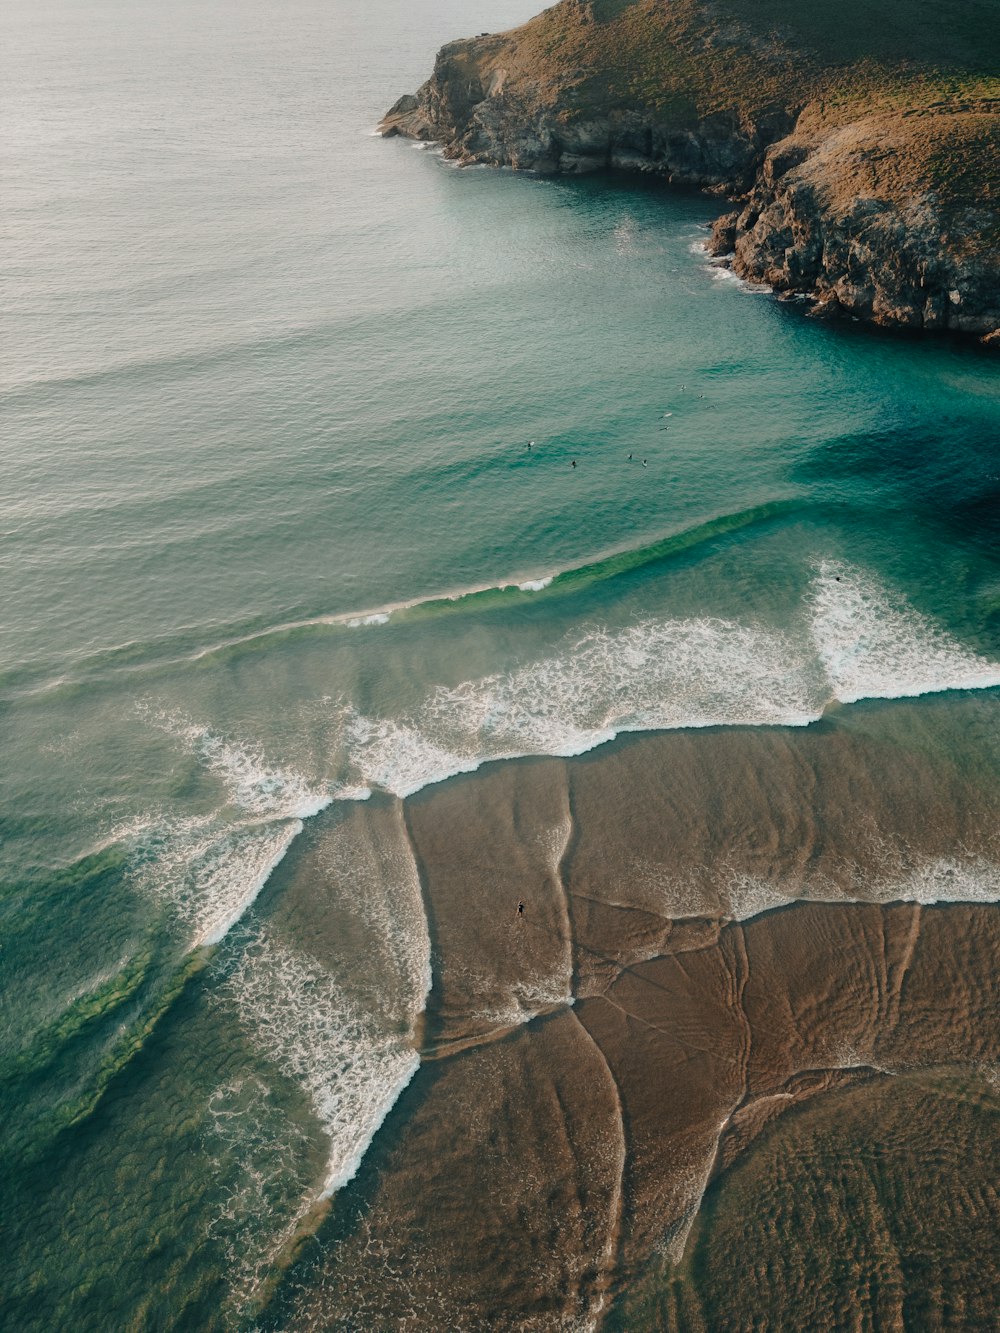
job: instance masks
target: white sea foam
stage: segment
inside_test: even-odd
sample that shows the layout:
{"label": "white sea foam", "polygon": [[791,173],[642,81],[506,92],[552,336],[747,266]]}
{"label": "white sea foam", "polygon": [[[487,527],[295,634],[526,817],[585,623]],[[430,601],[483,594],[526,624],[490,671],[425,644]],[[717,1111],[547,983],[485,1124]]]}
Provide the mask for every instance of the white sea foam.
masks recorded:
{"label": "white sea foam", "polygon": [[349,628],[356,628],[368,626],[382,625],[388,623],[390,619],[390,613],[379,612],[351,618],[344,622]]}
{"label": "white sea foam", "polygon": [[574,755],[591,749],[623,731],[745,723],[802,725],[819,717],[826,699],[826,686],[814,662],[784,633],[717,619],[646,621],[615,632],[596,627],[568,637],[554,656],[502,673],[434,691],[414,714],[396,720],[353,715],[347,726],[348,742],[361,780],[405,796],[427,784],[475,768],[487,760],[529,754]]}
{"label": "white sea foam", "polygon": [[553,580],[553,576],[549,576],[525,581],[517,585],[520,591],[539,591],[549,586]]}
{"label": "white sea foam", "polygon": [[812,592],[812,634],[820,660],[840,702],[851,703],[866,698],[900,698],[953,689],[976,689],[1000,685],[1000,666],[963,647],[954,638],[868,574],[846,564],[827,560],[820,564]]}
{"label": "white sea foam", "polygon": [[153,898],[169,903],[176,919],[190,931],[190,948],[218,943],[255,900],[303,826],[298,818],[260,824],[224,826],[211,817],[203,819],[162,819],[136,825],[121,839],[132,847],[131,874],[136,884]]}
{"label": "white sea foam", "polygon": [[825,877],[812,876],[790,882],[776,881],[744,874],[734,875],[723,891],[723,904],[732,920],[744,921],[795,901],[830,903],[879,903],[910,902],[928,906],[940,903],[1000,903],[1000,865],[987,857],[959,852],[952,856],[915,858],[903,848],[886,846],[880,850],[876,847],[865,847],[866,862],[874,857],[875,869],[855,869],[844,884],[838,884]]}
{"label": "white sea foam", "polygon": [[464,757],[435,742],[416,724],[355,714],[348,719],[345,735],[353,760],[363,777],[364,784],[390,791],[401,797],[409,796],[424,787],[459,773],[472,771],[483,762],[484,757],[473,754]]}
{"label": "white sea foam", "polygon": [[363,1012],[337,982],[315,962],[289,949],[260,928],[232,963],[222,989],[232,997],[242,1021],[269,1059],[286,1075],[304,1089],[331,1144],[321,1196],[328,1196],[353,1178],[372,1139],[420,1062],[409,1036],[386,1030],[373,1015]]}
{"label": "white sea foam", "polygon": [[309,1151],[309,1139],[304,1129],[286,1114],[269,1086],[256,1076],[233,1079],[217,1088],[209,1100],[203,1142],[221,1195],[209,1224],[209,1234],[221,1245],[226,1257],[226,1277],[237,1308],[246,1313],[273,1263],[294,1236],[296,1224],[304,1213],[301,1173]]}
{"label": "white sea foam", "polygon": [[493,675],[432,691],[417,709],[398,719],[349,714],[347,738],[358,781],[406,796],[428,784],[475,768],[489,760],[532,754],[573,756],[627,731],[731,725],[805,725],[817,719],[832,700],[908,697],[934,691],[1000,685],[1000,666],[972,652],[865,572],[826,560],[820,564],[806,604],[807,617],[794,631],[715,618],[648,620],[616,631],[594,626],[566,637],[551,656]]}
{"label": "white sea foam", "polygon": [[992,903],[1000,901],[1000,865],[982,856],[959,855],[927,859],[905,869],[880,874],[868,891],[868,896],[882,902],[901,901],[929,905],[940,903]]}
{"label": "white sea foam", "polygon": [[791,902],[801,895],[791,893],[781,885],[760,877],[747,874],[734,875],[725,888],[725,906],[727,915],[735,921],[745,921]]}
{"label": "white sea foam", "polygon": [[[563,978],[555,978],[540,974],[536,977],[521,979],[510,986],[503,998],[484,1008],[469,1010],[468,1019],[493,1031],[525,1025],[540,1015],[561,1007],[572,1007],[575,1001]],[[478,983],[478,989],[485,990],[496,986],[496,977],[477,977],[467,972],[463,975],[466,982]]]}
{"label": "white sea foam", "polygon": [[738,276],[731,266],[736,252],[732,252],[719,256],[711,256],[706,239],[699,238],[692,241],[689,246],[689,252],[706,261],[701,266],[714,280],[733,284],[748,294],[769,294],[773,292],[773,287],[767,284],[750,282]]}
{"label": "white sea foam", "polygon": [[772,294],[774,289],[768,284],[760,282],[750,282],[741,277],[726,263],[720,260],[709,264],[705,266],[714,280],[734,285],[747,294],[759,295],[764,294]]}
{"label": "white sea foam", "polygon": [[307,818],[317,813],[330,803],[332,796],[324,786],[317,786],[296,771],[270,765],[257,746],[247,741],[227,738],[205,725],[193,721],[178,713],[142,705],[140,713],[183,743],[211,771],[222,781],[232,803],[253,815]]}
{"label": "white sea foam", "polygon": [[[256,746],[231,740],[178,714],[143,705],[139,713],[182,743],[222,783],[228,804],[207,814],[155,816],[118,831],[119,838],[132,847],[132,874],[136,883],[150,895],[170,904],[176,917],[190,932],[190,947],[217,944],[256,899],[307,819],[329,805],[334,795],[293,770],[269,764]],[[344,794],[359,800],[371,793],[355,786]]]}

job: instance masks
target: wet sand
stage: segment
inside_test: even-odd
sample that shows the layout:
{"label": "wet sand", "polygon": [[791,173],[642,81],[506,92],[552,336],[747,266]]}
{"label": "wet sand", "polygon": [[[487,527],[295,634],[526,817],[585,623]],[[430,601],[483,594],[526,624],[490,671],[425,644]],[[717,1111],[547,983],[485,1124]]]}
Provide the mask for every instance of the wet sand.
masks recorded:
{"label": "wet sand", "polygon": [[[422,1065],[319,1233],[306,1243],[270,1313],[276,1325],[314,1328],[757,1328],[871,1326],[903,1326],[978,1327],[1000,1291],[996,1260],[981,1243],[966,1259],[970,1228],[986,1234],[998,1223],[997,1193],[982,1178],[996,1139],[999,939],[996,744],[991,699],[850,709],[809,729],[736,729],[633,737],[578,759],[502,762],[357,817],[404,822],[429,923],[433,984],[420,1034]],[[321,902],[321,825],[303,874]],[[739,1294],[748,1253],[753,1255],[745,1307]],[[872,1164],[850,1176],[861,1145]],[[895,1244],[899,1256],[888,1280],[885,1256]]]}

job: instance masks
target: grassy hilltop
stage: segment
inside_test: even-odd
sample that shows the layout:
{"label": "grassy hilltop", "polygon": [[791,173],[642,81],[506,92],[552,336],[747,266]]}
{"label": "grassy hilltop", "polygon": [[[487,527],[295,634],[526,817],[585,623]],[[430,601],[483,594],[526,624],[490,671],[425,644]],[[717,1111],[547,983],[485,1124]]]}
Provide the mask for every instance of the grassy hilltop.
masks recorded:
{"label": "grassy hilltop", "polygon": [[929,105],[939,100],[1000,99],[1000,5],[994,0],[712,0],[594,0],[589,5],[565,0],[507,36],[512,76],[559,83],[575,70],[580,104],[642,103],[678,120],[738,106],[750,112],[775,104],[826,102],[834,116],[860,107]]}
{"label": "grassy hilltop", "polygon": [[[993,334],[1000,318],[1000,0],[578,0],[563,0],[516,30],[451,43],[440,52],[433,75],[415,96],[401,98],[383,121],[383,132],[442,139],[450,156],[546,172],[612,169],[642,171],[736,196],[745,204],[719,231],[717,248],[735,249],[734,266],[746,276],[819,297],[877,322]],[[861,273],[866,246],[886,271],[873,287]]]}

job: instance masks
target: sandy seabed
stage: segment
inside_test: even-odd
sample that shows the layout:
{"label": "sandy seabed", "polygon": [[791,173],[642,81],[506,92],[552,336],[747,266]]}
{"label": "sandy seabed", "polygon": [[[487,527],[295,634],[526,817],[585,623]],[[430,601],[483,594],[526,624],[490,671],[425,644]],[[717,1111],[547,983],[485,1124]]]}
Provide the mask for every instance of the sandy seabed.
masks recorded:
{"label": "sandy seabed", "polygon": [[[995,1247],[1000,1049],[997,973],[1000,940],[995,699],[954,697],[840,710],[809,729],[741,728],[628,737],[578,759],[502,761],[399,801],[379,798],[351,815],[370,830],[403,820],[414,855],[430,934],[433,982],[419,1035],[422,1063],[353,1181],[297,1258],[270,1311],[276,1323],[298,1327],[515,1329],[990,1328],[1000,1289]],[[322,890],[323,816],[305,842],[294,872],[331,930]]]}

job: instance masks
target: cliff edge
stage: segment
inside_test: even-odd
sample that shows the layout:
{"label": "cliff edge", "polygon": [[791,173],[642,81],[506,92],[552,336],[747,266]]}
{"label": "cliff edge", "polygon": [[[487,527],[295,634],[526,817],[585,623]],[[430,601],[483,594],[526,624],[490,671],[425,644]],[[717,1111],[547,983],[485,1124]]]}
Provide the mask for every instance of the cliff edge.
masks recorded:
{"label": "cliff edge", "polygon": [[845,313],[889,327],[959,331],[1000,347],[1000,0],[720,0],[563,0],[518,29],[449,43],[440,51],[431,77],[418,91],[399,99],[380,124],[382,134],[440,141],[448,157],[547,174],[612,170],[649,174],[730,197],[737,206],[716,222],[708,248],[727,257],[738,276],[812,298],[816,315]]}

